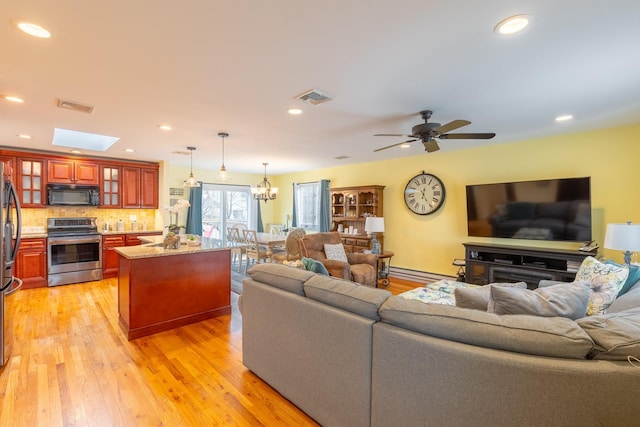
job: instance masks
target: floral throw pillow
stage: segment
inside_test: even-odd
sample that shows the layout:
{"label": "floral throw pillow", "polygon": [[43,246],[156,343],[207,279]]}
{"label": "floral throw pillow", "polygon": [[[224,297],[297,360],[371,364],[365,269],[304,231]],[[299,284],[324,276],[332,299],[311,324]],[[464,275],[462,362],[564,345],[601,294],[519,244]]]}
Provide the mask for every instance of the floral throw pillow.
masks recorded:
{"label": "floral throw pillow", "polygon": [[585,258],[576,275],[575,281],[585,281],[590,283],[591,292],[587,310],[587,316],[605,314],[608,308],[615,299],[625,282],[629,273],[627,266],[618,266],[606,264],[599,261],[593,257],[590,256]]}
{"label": "floral throw pillow", "polygon": [[326,258],[330,260],[336,260],[345,262],[349,262],[348,261],[344,247],[342,243],[336,244],[325,244],[324,249]]}

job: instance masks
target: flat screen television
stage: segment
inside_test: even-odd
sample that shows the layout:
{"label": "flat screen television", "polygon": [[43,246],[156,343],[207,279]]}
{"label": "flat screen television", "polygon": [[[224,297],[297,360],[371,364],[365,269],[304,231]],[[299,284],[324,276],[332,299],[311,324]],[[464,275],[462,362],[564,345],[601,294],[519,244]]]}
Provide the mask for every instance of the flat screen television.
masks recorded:
{"label": "flat screen television", "polygon": [[468,235],[472,237],[488,237],[560,241],[584,242],[592,239],[591,199],[590,194],[590,176],[589,177],[569,178],[471,185],[466,185]]}

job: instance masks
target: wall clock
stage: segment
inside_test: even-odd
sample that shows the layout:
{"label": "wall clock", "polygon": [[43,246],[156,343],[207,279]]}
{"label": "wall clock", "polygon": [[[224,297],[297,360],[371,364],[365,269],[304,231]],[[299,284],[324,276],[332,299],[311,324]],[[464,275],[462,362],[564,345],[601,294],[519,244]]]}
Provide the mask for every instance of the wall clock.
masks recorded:
{"label": "wall clock", "polygon": [[417,175],[409,180],[405,188],[404,195],[404,200],[408,208],[413,212],[420,215],[428,215],[434,213],[443,205],[445,198],[445,188],[443,182],[436,176],[423,171],[421,174]]}

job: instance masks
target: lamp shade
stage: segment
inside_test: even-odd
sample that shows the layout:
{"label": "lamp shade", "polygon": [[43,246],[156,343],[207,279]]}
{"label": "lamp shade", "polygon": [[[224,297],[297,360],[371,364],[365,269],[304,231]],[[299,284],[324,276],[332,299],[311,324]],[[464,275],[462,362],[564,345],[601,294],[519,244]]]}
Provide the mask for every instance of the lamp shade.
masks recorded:
{"label": "lamp shade", "polygon": [[384,217],[367,217],[365,221],[365,233],[371,233],[384,232]]}
{"label": "lamp shade", "polygon": [[607,226],[604,244],[605,248],[623,251],[637,252],[640,251],[640,224],[633,224],[629,222],[628,223],[608,224]]}

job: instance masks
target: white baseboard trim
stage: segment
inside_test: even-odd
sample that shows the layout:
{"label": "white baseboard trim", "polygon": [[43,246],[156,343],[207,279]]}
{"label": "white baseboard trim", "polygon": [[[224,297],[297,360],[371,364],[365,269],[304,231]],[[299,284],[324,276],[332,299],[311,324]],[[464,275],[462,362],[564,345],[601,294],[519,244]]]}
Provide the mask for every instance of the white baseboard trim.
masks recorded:
{"label": "white baseboard trim", "polygon": [[455,278],[455,276],[450,276],[410,269],[395,267],[390,267],[389,276],[413,282],[426,284],[428,283],[432,283],[439,280],[446,279],[450,280]]}

